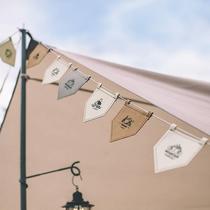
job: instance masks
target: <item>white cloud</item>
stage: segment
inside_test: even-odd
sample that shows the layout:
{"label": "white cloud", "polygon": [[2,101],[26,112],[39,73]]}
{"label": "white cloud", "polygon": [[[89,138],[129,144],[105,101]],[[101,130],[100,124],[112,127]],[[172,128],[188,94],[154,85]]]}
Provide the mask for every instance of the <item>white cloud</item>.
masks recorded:
{"label": "white cloud", "polygon": [[47,23],[46,21],[46,17],[42,8],[41,4],[38,3],[38,1],[30,0],[18,0],[8,1],[0,0],[1,7],[0,8],[0,21],[1,19],[0,26],[0,38],[1,40],[5,38],[9,35],[18,30],[18,28],[22,28],[24,24],[28,30],[37,31],[38,34],[41,31],[46,30]]}
{"label": "white cloud", "polygon": [[[157,40],[145,39],[143,40],[134,38],[126,31],[128,22],[126,20],[128,13],[132,14],[132,12],[146,7],[158,1],[152,0],[150,1],[126,1],[122,4],[117,6],[110,11],[110,15],[103,21],[107,24],[107,34],[104,34],[103,41],[105,41],[104,46],[109,46],[108,43],[114,43],[113,40],[116,40],[116,44],[112,45],[109,49],[112,53],[106,52],[101,53],[100,57],[117,62],[124,63],[138,67],[144,68],[167,74],[201,80],[210,81],[210,50],[204,51],[205,47],[207,49],[210,44],[210,23],[196,14],[192,21],[189,26],[189,21],[182,20],[177,16],[171,15],[167,13],[168,23],[173,25],[173,27],[165,25],[156,25],[156,28],[165,32],[169,30],[174,38],[179,37],[186,37],[187,41],[193,45],[189,46],[182,46],[183,42],[179,42],[171,43],[173,47],[169,46],[162,46]],[[138,18],[142,18],[140,14]],[[120,47],[119,43],[123,43]]]}
{"label": "white cloud", "polygon": [[[150,70],[166,74],[190,78],[198,80],[210,81],[210,50],[208,50],[210,43],[210,23],[197,14],[192,14],[191,20],[185,19],[177,14],[170,14],[170,11],[164,12],[168,21],[164,24],[157,22],[155,26],[163,35],[170,36],[171,40],[168,45],[164,45],[154,38],[155,39],[143,39],[132,36],[132,32],[128,32],[128,25],[127,16],[136,11],[141,12],[142,9],[147,9],[158,1],[154,0],[140,1],[132,1],[126,0],[110,9],[109,13],[103,19],[104,33],[98,41],[90,42],[87,40],[80,41],[79,37],[74,39],[69,39],[69,44],[64,45],[73,51],[74,51],[107,60]],[[196,7],[206,5],[193,5]],[[138,18],[142,18],[140,14]]]}
{"label": "white cloud", "polygon": [[[165,2],[161,0],[125,0],[115,5],[110,3],[110,9],[103,19],[101,23],[104,29],[103,34],[95,40],[86,39],[82,36],[69,35],[70,39],[60,39],[59,34],[63,30],[58,30],[58,36],[53,36],[47,33],[49,27],[58,27],[52,23],[48,16],[48,12],[43,10],[48,7],[42,2],[38,2],[33,0],[13,0],[12,2],[0,0],[1,5],[0,14],[0,19],[5,21],[0,21],[0,40],[4,39],[24,23],[27,29],[31,30],[37,38],[48,40],[56,46],[70,51],[97,57],[103,59],[124,64],[168,74],[202,80],[210,81],[210,52],[209,48],[210,44],[210,23],[198,13],[193,13],[190,21],[176,14],[171,14],[170,11],[164,11],[168,9],[163,7],[164,15],[168,20],[163,23],[160,21],[155,22],[156,24],[152,26],[148,25],[148,27],[152,27],[162,34],[171,37],[171,42],[164,46],[156,37],[152,38],[133,36],[133,31],[129,31],[129,21],[135,21],[133,14],[139,13],[138,18],[141,18],[141,11],[144,10],[150,12],[154,12],[149,10],[157,4],[161,6]],[[201,12],[204,5],[197,1],[195,7],[201,7]],[[186,38],[186,44],[184,41]]]}

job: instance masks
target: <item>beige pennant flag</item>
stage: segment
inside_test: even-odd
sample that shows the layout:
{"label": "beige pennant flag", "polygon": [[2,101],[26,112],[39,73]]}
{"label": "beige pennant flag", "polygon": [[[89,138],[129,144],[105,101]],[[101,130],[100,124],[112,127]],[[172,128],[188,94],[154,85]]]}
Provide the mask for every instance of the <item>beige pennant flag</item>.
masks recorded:
{"label": "beige pennant flag", "polygon": [[0,45],[0,56],[3,62],[4,62],[12,66],[15,66],[16,54],[16,50],[14,46],[11,38],[9,38],[9,40],[1,44]]}
{"label": "beige pennant flag", "polygon": [[45,57],[48,54],[49,50],[47,47],[40,43],[39,43],[30,54],[28,60],[27,67],[30,68],[34,66],[39,64]]}
{"label": "beige pennant flag", "polygon": [[137,109],[133,107],[126,102],[122,109],[120,111],[112,121],[112,125],[111,142],[115,141],[131,136],[135,135],[143,126],[152,115],[152,112],[145,112]]}

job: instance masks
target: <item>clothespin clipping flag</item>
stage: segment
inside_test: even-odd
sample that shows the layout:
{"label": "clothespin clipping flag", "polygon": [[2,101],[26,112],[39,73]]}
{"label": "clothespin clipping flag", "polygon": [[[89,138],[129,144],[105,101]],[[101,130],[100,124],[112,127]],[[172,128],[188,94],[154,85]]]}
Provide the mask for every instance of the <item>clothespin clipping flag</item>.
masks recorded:
{"label": "clothespin clipping flag", "polygon": [[152,112],[147,112],[137,109],[131,105],[130,104],[129,102],[126,102],[122,109],[120,111],[113,120],[112,123],[112,129],[111,138],[111,142],[115,141],[131,136],[135,135],[144,125],[150,118],[152,116]]}
{"label": "clothespin clipping flag", "polygon": [[187,166],[203,147],[207,141],[208,140],[207,138],[203,138],[199,140],[192,137],[181,132],[176,129],[176,125],[172,124],[170,128],[162,137],[157,144],[153,147],[154,153],[154,157],[155,173],[162,172],[168,170],[175,169],[175,168]]}
{"label": "clothespin clipping flag", "polygon": [[58,99],[75,94],[85,83],[89,80],[90,76],[88,76],[82,73],[76,69],[73,71],[67,71],[64,75],[59,82],[58,97]]}
{"label": "clothespin clipping flag", "polygon": [[16,50],[14,46],[11,38],[10,37],[7,41],[1,44],[0,45],[0,56],[3,62],[4,62],[12,66],[15,66],[16,54]]}
{"label": "clothespin clipping flag", "polygon": [[61,57],[57,57],[54,61],[47,69],[44,76],[43,80],[43,84],[47,84],[55,82],[61,79],[61,78],[65,73],[71,66],[71,63],[69,63]]}
{"label": "clothespin clipping flag", "polygon": [[88,121],[104,116],[109,110],[117,99],[119,95],[118,93],[113,94],[113,93],[110,92],[102,87],[101,88],[101,84],[99,84],[97,88],[96,88],[94,92],[91,96],[86,103],[85,107],[84,120],[83,120],[84,122]]}

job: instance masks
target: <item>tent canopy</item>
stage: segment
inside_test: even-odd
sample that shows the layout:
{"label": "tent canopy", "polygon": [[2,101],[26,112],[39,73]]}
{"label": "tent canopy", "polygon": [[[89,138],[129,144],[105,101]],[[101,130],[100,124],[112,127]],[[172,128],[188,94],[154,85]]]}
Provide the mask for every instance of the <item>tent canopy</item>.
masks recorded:
{"label": "tent canopy", "polygon": [[157,106],[193,126],[210,135],[210,83],[186,79],[170,76],[165,75],[144,70],[121,65],[85,56],[73,53],[58,51],[63,54],[81,64],[105,77],[110,80],[118,84],[139,96],[143,98]]}
{"label": "tent canopy", "polygon": [[[27,175],[34,174],[71,165],[73,161],[81,160],[80,166],[82,173],[83,181],[76,180],[85,199],[96,205],[92,210],[128,210],[132,209],[163,210],[210,210],[210,166],[209,162],[210,156],[210,147],[206,146],[193,160],[188,166],[154,175],[153,147],[169,127],[165,124],[153,117],[145,125],[136,135],[110,144],[111,122],[123,105],[124,101],[118,100],[107,114],[103,117],[86,123],[82,122],[85,103],[90,96],[92,91],[96,88],[96,84],[89,81],[83,88],[91,91],[80,91],[72,96],[57,101],[57,85],[42,85],[35,80],[28,80],[27,85]],[[207,118],[209,114],[208,105],[208,85],[204,84],[157,74],[114,64],[70,53],[58,51],[66,55],[66,59],[85,73],[90,75],[114,92],[119,92],[125,97],[133,99],[144,109],[152,111],[157,115],[170,122],[176,123],[180,127],[197,136],[207,136],[209,122]],[[0,175],[0,209],[17,209],[19,205],[19,98],[19,88],[17,88],[1,134],[0,145],[0,163],[2,171]],[[71,183],[71,175],[66,171],[28,180],[28,210],[35,210],[47,209],[54,210],[60,209],[68,200],[72,200],[72,195],[74,188]],[[42,78],[47,67],[56,58],[55,54],[50,54],[38,65],[26,71],[31,78]],[[153,106],[149,103],[144,103],[145,99],[158,106]],[[192,121],[196,117],[196,125]],[[194,114],[192,110],[197,110]]]}

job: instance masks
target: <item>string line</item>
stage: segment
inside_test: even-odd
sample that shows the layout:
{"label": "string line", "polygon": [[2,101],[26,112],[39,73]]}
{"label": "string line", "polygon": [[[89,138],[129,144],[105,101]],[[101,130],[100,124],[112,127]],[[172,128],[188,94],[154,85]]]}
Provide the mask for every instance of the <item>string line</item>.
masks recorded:
{"label": "string line", "polygon": [[[196,136],[177,126],[176,129],[179,130],[184,133],[200,141],[202,141],[200,137]],[[68,57],[62,54],[57,52],[57,51],[52,48],[49,48],[47,45],[42,43],[44,46],[50,50],[50,52],[54,53],[56,56],[67,57],[65,58],[69,59]],[[169,122],[166,120],[154,114],[151,116],[166,124],[169,126],[170,126],[174,123]],[[136,102],[131,101],[133,106],[137,107],[139,109],[144,111],[145,112],[149,112],[149,111],[143,108],[136,104],[134,103]],[[96,80],[92,78],[92,76],[91,75],[89,80],[90,80],[94,83],[98,85],[101,84],[101,83]],[[119,99],[126,102],[127,100],[128,102],[128,99],[123,97],[123,96],[120,95],[122,94],[119,94],[118,99]],[[89,76],[77,68],[76,69],[77,71],[84,75]],[[113,93],[113,91],[108,88],[103,86],[103,88],[110,92],[111,93]],[[208,141],[206,144],[210,146],[210,142]]]}
{"label": "string line", "polygon": [[16,31],[9,36],[7,38],[3,39],[4,40],[0,42],[0,46],[1,45],[8,41],[10,37],[11,39],[13,37],[20,31],[18,30]]}

